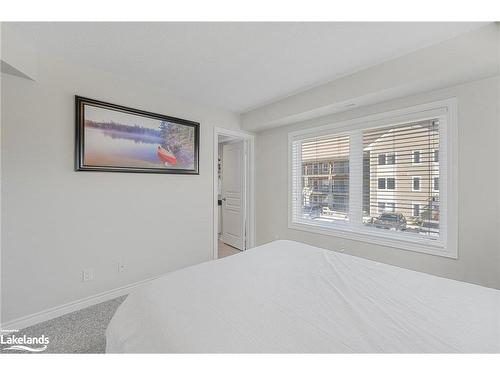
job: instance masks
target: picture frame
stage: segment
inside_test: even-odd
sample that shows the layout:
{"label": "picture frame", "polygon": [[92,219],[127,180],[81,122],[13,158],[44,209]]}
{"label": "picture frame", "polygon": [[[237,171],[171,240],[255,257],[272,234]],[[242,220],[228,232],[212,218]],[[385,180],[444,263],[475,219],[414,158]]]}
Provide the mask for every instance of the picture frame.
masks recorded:
{"label": "picture frame", "polygon": [[192,121],[150,112],[83,97],[75,95],[75,171],[121,172],[134,173],[189,174],[199,175],[199,123]]}

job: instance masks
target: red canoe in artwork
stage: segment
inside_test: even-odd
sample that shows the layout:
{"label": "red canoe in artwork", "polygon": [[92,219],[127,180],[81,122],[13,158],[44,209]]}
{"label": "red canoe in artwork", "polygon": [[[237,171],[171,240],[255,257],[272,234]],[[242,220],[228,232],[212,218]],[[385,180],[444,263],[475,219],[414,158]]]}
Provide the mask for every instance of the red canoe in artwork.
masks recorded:
{"label": "red canoe in artwork", "polygon": [[157,154],[160,160],[171,165],[175,165],[177,164],[177,160],[175,156],[164,148],[160,146],[158,146]]}

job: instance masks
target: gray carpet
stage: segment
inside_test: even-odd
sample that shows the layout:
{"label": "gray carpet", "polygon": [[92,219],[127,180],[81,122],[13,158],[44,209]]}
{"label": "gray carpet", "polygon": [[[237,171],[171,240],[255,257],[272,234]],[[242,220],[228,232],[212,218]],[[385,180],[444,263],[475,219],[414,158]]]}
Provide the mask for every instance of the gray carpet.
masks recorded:
{"label": "gray carpet", "polygon": [[[123,296],[115,299],[91,306],[87,308],[70,313],[54,319],[31,326],[13,334],[20,336],[24,335],[34,337],[38,337],[43,334],[51,340],[47,348],[43,353],[105,353],[105,331],[116,310],[127,296]],[[4,348],[11,345],[0,345],[0,353],[21,353],[21,351],[3,351]],[[8,336],[4,334],[4,338]]]}

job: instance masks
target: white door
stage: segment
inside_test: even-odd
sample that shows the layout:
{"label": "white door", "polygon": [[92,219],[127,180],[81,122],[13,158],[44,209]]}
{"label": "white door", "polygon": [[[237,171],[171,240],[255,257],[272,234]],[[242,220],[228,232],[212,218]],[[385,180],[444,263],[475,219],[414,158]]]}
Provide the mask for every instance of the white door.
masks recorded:
{"label": "white door", "polygon": [[223,226],[222,241],[241,250],[245,250],[245,145],[244,141],[237,142],[223,145],[222,168],[222,228]]}

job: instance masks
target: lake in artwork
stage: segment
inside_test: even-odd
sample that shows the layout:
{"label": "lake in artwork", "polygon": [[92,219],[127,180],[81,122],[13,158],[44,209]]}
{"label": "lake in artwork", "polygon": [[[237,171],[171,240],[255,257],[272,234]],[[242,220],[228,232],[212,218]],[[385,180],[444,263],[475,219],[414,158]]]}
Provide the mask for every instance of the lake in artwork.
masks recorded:
{"label": "lake in artwork", "polygon": [[118,111],[86,104],[84,108],[84,165],[96,167],[152,168],[161,169],[193,169],[195,161],[195,132],[193,127],[168,121]]}

